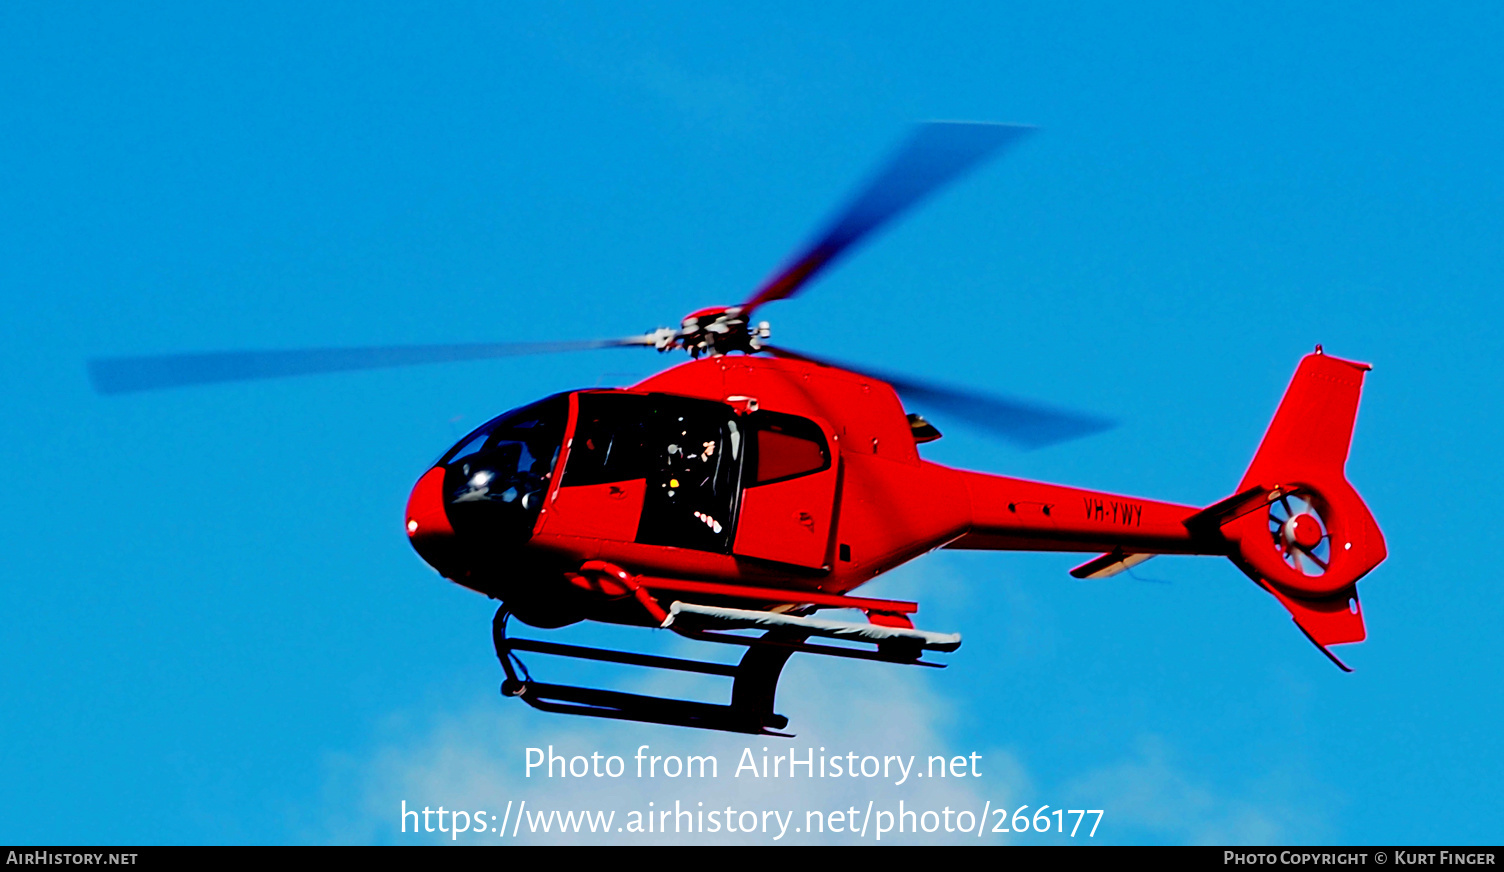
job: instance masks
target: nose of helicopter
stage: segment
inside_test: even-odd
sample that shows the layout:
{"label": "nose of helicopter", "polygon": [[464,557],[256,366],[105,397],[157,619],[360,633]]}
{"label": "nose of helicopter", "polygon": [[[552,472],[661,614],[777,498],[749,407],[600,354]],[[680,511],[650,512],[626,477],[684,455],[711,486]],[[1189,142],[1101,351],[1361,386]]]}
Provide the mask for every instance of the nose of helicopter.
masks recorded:
{"label": "nose of helicopter", "polygon": [[441,573],[447,575],[447,567],[454,550],[455,535],[446,513],[443,495],[444,467],[435,467],[423,475],[414,486],[406,508],[406,530],[412,545],[419,556]]}

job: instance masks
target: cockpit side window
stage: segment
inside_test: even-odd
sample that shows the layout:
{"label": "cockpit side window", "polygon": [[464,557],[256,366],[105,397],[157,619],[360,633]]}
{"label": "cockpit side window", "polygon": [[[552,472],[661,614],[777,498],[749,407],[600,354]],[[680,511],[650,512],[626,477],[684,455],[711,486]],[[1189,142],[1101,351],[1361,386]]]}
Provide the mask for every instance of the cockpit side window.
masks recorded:
{"label": "cockpit side window", "polygon": [[651,468],[647,411],[648,398],[630,394],[582,393],[579,397],[579,413],[561,486],[567,487],[645,479]]}
{"label": "cockpit side window", "polygon": [[757,412],[752,415],[754,449],[752,456],[754,467],[748,479],[748,487],[773,483],[829,469],[831,459],[828,443],[820,427],[812,421],[794,416],[769,412]]}

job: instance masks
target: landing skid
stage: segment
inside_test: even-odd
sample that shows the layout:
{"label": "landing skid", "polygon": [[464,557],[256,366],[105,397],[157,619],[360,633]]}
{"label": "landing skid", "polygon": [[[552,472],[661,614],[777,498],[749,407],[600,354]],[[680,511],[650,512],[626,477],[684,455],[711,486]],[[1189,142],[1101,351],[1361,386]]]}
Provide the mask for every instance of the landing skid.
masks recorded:
{"label": "landing skid", "polygon": [[[525,639],[513,639],[506,636],[507,610],[502,606],[493,620],[493,640],[506,677],[501,689],[504,695],[518,697],[534,708],[550,712],[733,732],[792,737],[780,731],[789,720],[773,711],[776,686],[783,666],[804,641],[804,636],[772,629],[757,640],[743,640],[751,645],[737,666]],[[534,681],[517,654],[518,650],[563,657],[729,677],[734,680],[730,705],[717,704]]]}
{"label": "landing skid", "polygon": [[[868,625],[849,625],[778,615],[754,622],[739,610],[701,609],[674,604],[676,620],[669,621],[669,629],[687,638],[748,648],[736,665],[507,637],[507,608],[499,608],[493,620],[493,641],[506,677],[501,690],[541,711],[732,732],[787,737],[788,718],[774,711],[776,689],[783,667],[795,652],[932,667],[944,666],[919,659],[923,649],[951,650],[960,640],[916,631],[893,631]],[[729,705],[642,695],[597,688],[534,681],[518,652],[727,677],[734,680]],[[834,636],[873,644],[876,650],[808,643],[810,635]],[[769,627],[759,636],[740,635],[726,630]],[[855,635],[831,627],[867,628]]]}

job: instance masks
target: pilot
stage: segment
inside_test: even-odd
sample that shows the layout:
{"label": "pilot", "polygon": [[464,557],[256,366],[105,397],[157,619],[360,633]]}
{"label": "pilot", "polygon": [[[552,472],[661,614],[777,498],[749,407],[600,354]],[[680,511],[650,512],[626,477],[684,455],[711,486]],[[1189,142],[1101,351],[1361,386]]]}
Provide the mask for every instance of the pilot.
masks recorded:
{"label": "pilot", "polygon": [[[667,496],[693,519],[685,531],[692,539],[709,538],[717,541],[724,528],[723,521],[715,516],[724,508],[716,493],[716,454],[718,441],[714,439],[697,440],[699,449],[693,453],[677,443],[668,445],[666,453],[669,475]],[[679,436],[689,437],[685,430]]]}

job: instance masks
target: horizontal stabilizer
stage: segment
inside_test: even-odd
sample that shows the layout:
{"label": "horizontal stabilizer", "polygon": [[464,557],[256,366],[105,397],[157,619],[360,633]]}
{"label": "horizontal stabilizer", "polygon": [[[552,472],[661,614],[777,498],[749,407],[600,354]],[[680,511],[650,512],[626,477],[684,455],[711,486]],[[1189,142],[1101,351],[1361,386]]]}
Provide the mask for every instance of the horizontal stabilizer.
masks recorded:
{"label": "horizontal stabilizer", "polygon": [[1235,495],[1220,501],[1202,510],[1184,521],[1186,527],[1194,532],[1217,529],[1230,520],[1262,507],[1269,501],[1270,489],[1260,486],[1253,486]]}
{"label": "horizontal stabilizer", "polygon": [[1146,561],[1156,555],[1148,553],[1136,553],[1128,554],[1121,551],[1113,551],[1100,556],[1071,570],[1070,574],[1079,579],[1097,579],[1111,577]]}

